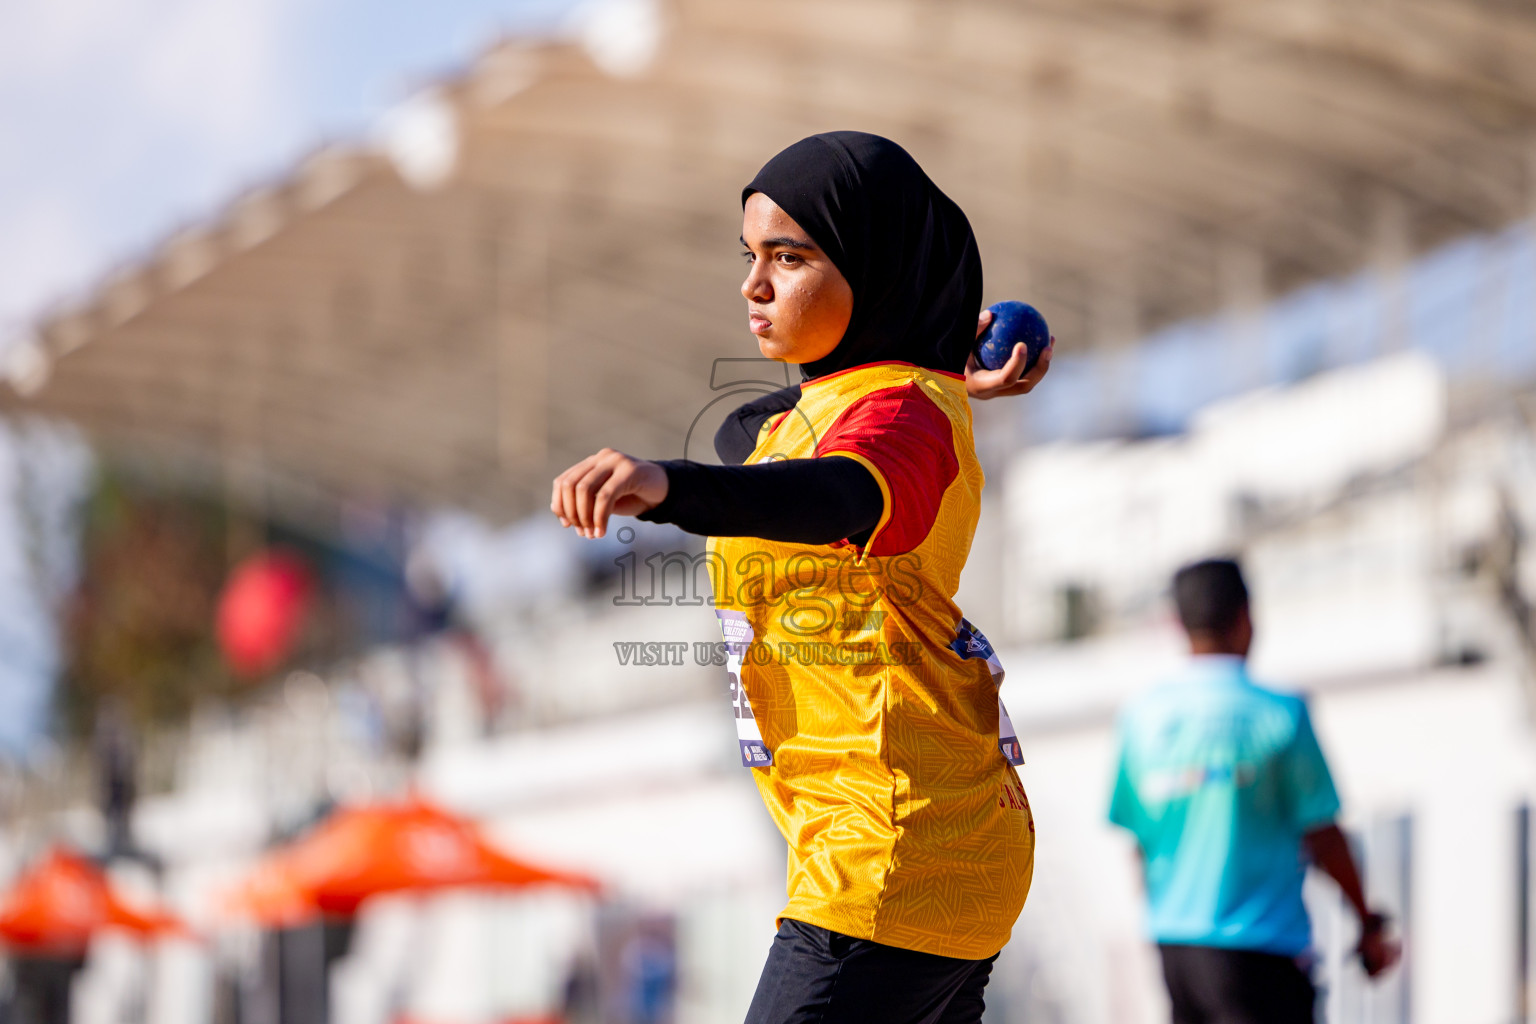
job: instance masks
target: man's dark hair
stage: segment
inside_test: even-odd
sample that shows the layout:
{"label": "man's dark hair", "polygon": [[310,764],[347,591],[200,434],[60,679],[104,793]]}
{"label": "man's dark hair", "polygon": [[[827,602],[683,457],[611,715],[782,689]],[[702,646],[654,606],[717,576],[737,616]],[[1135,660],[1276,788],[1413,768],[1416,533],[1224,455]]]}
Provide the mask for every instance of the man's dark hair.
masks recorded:
{"label": "man's dark hair", "polygon": [[1222,634],[1233,627],[1248,604],[1248,593],[1239,564],[1232,559],[1212,559],[1198,562],[1178,570],[1173,579],[1173,594],[1180,620],[1188,633]]}

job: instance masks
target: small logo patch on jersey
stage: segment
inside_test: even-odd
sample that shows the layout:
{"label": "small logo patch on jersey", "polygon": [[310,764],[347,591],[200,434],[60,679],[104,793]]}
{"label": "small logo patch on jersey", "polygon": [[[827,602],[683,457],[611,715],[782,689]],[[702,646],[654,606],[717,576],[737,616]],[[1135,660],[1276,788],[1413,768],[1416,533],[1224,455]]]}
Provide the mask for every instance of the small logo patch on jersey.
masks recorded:
{"label": "small logo patch on jersey", "polygon": [[956,637],[949,647],[962,659],[986,659],[994,682],[999,689],[998,705],[999,721],[999,748],[1008,763],[1016,767],[1025,763],[1013,724],[1000,696],[1000,689],[1005,673],[992,645],[982,632],[963,617],[956,629]]}
{"label": "small logo patch on jersey", "polygon": [[763,740],[749,700],[741,681],[742,660],[756,637],[743,612],[717,609],[716,613],[722,629],[725,645],[730,683],[729,689],[736,726],[742,763],[744,767],[770,767],[773,763],[772,754]]}
{"label": "small logo patch on jersey", "polygon": [[743,767],[767,767],[773,765],[772,757],[761,741],[739,740]]}

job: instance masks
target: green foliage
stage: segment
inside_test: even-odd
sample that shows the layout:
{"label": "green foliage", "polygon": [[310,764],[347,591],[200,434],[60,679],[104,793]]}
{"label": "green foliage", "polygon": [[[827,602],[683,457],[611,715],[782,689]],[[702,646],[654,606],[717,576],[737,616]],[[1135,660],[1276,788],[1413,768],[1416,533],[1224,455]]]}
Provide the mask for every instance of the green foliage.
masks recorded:
{"label": "green foliage", "polygon": [[88,506],[82,538],[83,570],[80,587],[66,611],[63,629],[67,666],[60,690],[61,725],[74,736],[89,734],[98,705],[107,697],[119,700],[139,727],[182,719],[199,695],[231,694],[236,684],[222,663],[213,629],[217,598],[229,564],[231,523],[228,511],[211,503],[139,488],[106,474],[99,479]]}

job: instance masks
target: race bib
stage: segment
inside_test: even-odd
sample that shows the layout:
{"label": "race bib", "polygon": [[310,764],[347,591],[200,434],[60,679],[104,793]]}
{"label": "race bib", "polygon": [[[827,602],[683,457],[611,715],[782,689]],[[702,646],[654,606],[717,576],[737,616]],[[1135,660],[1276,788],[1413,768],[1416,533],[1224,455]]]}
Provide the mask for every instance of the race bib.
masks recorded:
{"label": "race bib", "polygon": [[999,722],[999,748],[1010,765],[1018,766],[1024,763],[1019,742],[1013,725],[1000,696],[1000,689],[1005,673],[993,647],[981,631],[962,617],[959,624],[955,641],[951,645],[951,649],[963,659],[983,658],[987,661],[994,684],[999,690],[998,702]]}
{"label": "race bib", "polygon": [[772,754],[764,743],[741,679],[742,663],[755,637],[754,632],[744,613],[739,611],[717,609],[716,613],[721,625],[727,658],[727,669],[730,679],[730,694],[743,767],[767,767],[773,764]]}

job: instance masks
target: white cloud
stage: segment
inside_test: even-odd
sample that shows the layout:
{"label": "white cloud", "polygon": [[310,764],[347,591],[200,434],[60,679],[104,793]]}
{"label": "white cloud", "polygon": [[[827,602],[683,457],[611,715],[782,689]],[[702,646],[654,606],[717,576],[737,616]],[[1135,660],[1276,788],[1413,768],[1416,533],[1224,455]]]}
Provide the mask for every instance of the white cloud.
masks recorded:
{"label": "white cloud", "polygon": [[180,124],[197,129],[210,143],[241,150],[289,126],[298,102],[285,87],[284,24],[290,14],[288,0],[174,0],[148,51],[141,56],[145,99],[163,116],[176,118]]}
{"label": "white cloud", "polygon": [[0,105],[7,110],[0,146],[8,156],[0,181],[0,327],[12,330],[61,293],[86,287],[107,265],[230,193],[241,180],[266,170],[295,147],[302,120],[284,57],[301,0],[49,0],[45,3],[0,5]]}

